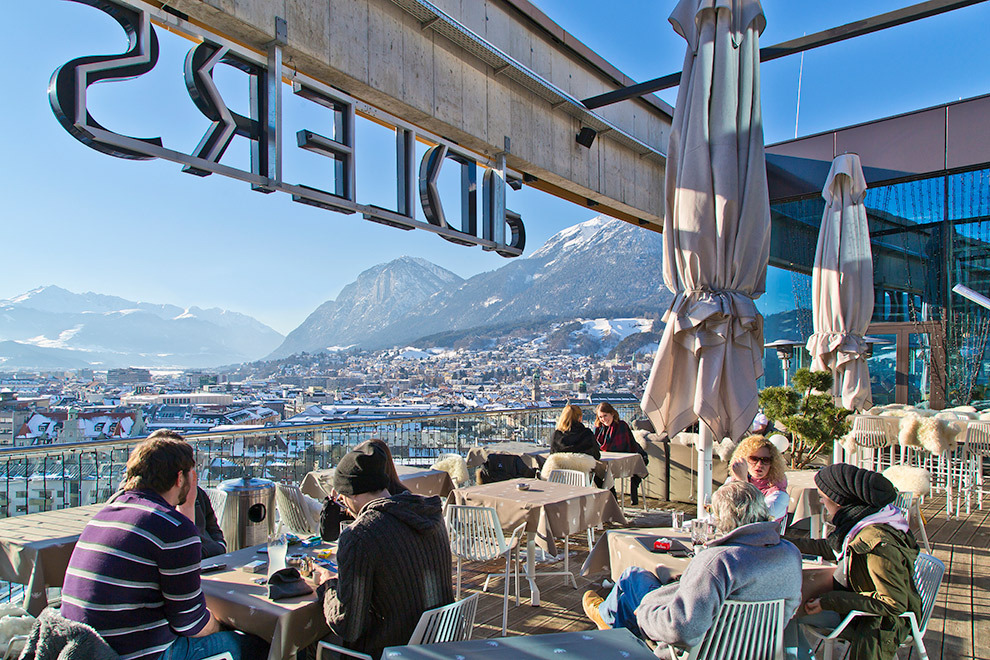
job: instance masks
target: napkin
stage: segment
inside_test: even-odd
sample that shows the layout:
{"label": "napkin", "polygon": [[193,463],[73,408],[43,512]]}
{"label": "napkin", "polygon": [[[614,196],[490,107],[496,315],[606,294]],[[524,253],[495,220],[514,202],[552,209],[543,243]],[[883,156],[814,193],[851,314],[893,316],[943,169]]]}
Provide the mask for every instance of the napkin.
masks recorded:
{"label": "napkin", "polygon": [[269,595],[270,600],[277,600],[305,595],[313,593],[313,590],[309,583],[304,580],[297,569],[293,567],[287,567],[274,572],[268,579]]}

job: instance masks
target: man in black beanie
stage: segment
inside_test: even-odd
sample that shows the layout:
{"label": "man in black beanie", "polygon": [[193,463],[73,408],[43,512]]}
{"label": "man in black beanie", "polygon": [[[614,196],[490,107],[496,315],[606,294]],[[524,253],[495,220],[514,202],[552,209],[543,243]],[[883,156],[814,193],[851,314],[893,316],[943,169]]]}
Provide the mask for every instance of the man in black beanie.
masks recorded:
{"label": "man in black beanie", "polygon": [[856,618],[840,636],[850,642],[849,660],[877,660],[894,658],[898,646],[909,632],[909,624],[899,616],[909,610],[920,616],[921,601],[913,580],[914,564],[919,552],[917,544],[901,511],[892,505],[897,495],[897,489],[881,474],[841,462],[823,468],[814,477],[823,504],[835,529],[823,540],[787,537],[805,554],[813,554],[837,560],[838,567],[834,575],[833,590],[805,603],[803,619],[794,618],[785,632],[786,646],[796,646],[799,658],[810,658],[810,644],[798,633],[797,622],[832,631],[849,612],[856,610],[873,615]]}
{"label": "man in black beanie", "polygon": [[450,548],[439,497],[421,497],[407,492],[389,497],[386,467],[387,457],[382,449],[371,443],[363,443],[342,458],[334,473],[334,496],[356,519],[340,537],[337,551],[338,577],[323,569],[316,569],[317,595],[322,601],[327,622],[346,647],[379,658],[385,646],[406,645],[423,611],[453,602]]}

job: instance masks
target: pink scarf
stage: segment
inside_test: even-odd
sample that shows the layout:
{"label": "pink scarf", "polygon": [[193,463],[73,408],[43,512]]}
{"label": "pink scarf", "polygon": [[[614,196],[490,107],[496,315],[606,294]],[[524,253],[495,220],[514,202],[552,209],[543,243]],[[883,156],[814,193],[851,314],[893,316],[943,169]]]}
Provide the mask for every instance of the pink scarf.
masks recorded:
{"label": "pink scarf", "polygon": [[766,496],[782,491],[786,490],[787,486],[786,479],[781,482],[771,482],[769,478],[763,479],[757,479],[749,475],[748,477],[748,481],[755,486]]}

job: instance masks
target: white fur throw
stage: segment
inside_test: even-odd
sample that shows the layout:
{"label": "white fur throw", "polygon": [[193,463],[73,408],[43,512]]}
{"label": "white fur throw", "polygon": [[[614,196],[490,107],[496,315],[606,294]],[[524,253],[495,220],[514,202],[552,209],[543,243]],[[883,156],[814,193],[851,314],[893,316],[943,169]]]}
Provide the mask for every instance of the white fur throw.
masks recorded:
{"label": "white fur throw", "polygon": [[549,478],[549,474],[555,469],[567,469],[579,471],[587,474],[591,472],[595,469],[597,462],[593,457],[586,454],[569,452],[551,453],[542,467],[541,476],[545,481]]}
{"label": "white fur throw", "polygon": [[719,457],[724,462],[728,462],[736,448],[738,443],[733,442],[730,438],[723,438],[721,442],[715,443],[713,446],[713,453]]}
{"label": "white fur throw", "polygon": [[[2,606],[0,610],[0,654],[6,654],[11,643],[11,637],[30,634],[35,618],[21,608],[14,606]],[[20,641],[20,648],[24,645],[24,641]],[[10,657],[18,657],[16,653]]]}
{"label": "white fur throw", "polygon": [[929,496],[931,487],[931,475],[926,469],[904,465],[894,465],[883,471],[883,475],[901,492],[911,492],[920,497]]}
{"label": "white fur throw", "polygon": [[431,469],[447,472],[450,476],[456,487],[460,487],[469,482],[470,478],[466,461],[464,458],[457,454],[443,454],[431,467]]}
{"label": "white fur throw", "polygon": [[651,433],[644,429],[634,429],[632,432],[634,438],[639,445],[645,450],[647,450],[650,443],[660,443],[660,436],[655,433]]}
{"label": "white fur throw", "polygon": [[679,444],[686,446],[696,446],[699,436],[697,433],[681,432],[676,435],[673,440]]}

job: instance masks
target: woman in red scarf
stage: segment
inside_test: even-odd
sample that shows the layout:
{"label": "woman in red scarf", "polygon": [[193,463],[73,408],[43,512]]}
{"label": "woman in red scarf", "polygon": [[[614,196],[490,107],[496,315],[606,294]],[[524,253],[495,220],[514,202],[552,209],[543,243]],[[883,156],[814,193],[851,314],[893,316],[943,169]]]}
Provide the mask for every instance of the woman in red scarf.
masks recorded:
{"label": "woman in red scarf", "polygon": [[751,435],[741,441],[734,451],[730,463],[730,480],[747,481],[755,486],[763,493],[772,517],[778,521],[786,516],[789,499],[786,491],[787,485],[785,473],[786,466],[780,451],[762,435]]}
{"label": "woman in red scarf", "polygon": [[[643,458],[645,464],[649,460],[645,451],[636,441],[628,425],[620,419],[618,413],[612,405],[606,402],[601,402],[596,409],[595,437],[603,452],[639,453]],[[631,492],[630,497],[632,505],[638,505],[638,492],[641,481],[641,477],[633,475],[630,481]]]}

